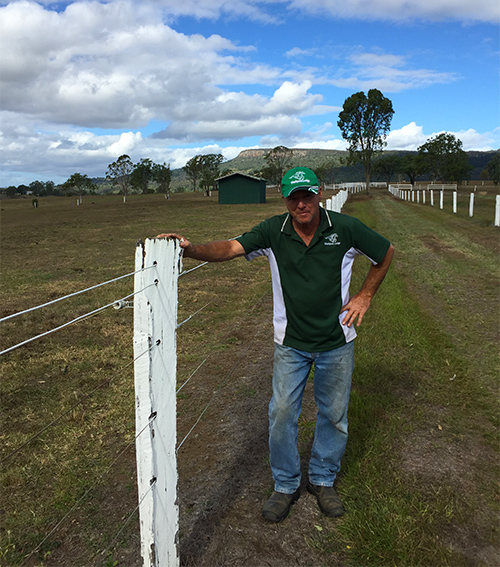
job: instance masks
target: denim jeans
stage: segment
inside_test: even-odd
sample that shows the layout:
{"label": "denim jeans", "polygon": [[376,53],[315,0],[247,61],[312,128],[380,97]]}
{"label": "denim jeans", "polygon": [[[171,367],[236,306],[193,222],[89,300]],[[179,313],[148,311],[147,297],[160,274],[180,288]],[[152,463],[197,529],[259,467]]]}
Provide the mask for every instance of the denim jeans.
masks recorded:
{"label": "denim jeans", "polygon": [[309,373],[314,362],[314,394],[317,407],[317,420],[309,464],[309,480],[313,485],[332,486],[340,467],[340,462],[345,450],[348,435],[347,414],[354,363],[353,340],[342,347],[327,352],[309,353],[275,343],[273,382],[273,394],[269,407],[269,442],[271,467],[276,491],[291,494],[300,486],[301,479],[300,460],[298,449],[298,419],[301,412],[303,395]]}

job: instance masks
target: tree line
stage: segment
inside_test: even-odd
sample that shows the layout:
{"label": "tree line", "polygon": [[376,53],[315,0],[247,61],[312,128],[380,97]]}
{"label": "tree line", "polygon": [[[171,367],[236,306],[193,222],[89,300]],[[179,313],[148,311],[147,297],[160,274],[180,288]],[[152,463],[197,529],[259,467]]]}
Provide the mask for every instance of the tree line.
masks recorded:
{"label": "tree line", "polygon": [[[413,153],[399,155],[391,153],[383,155],[394,111],[391,101],[376,89],[370,89],[366,95],[361,91],[345,99],[337,124],[348,145],[347,157],[342,159],[340,164],[329,160],[314,169],[321,183],[336,183],[340,168],[360,164],[363,168],[367,191],[374,176],[389,183],[394,175],[404,176],[412,185],[420,177],[425,175],[434,181],[461,183],[469,179],[472,168],[461,141],[451,133],[442,133],[430,138]],[[154,163],[150,158],[143,158],[135,165],[129,156],[124,154],[107,166],[106,180],[118,187],[125,200],[131,190],[141,193],[157,192],[169,196],[172,177],[171,165]],[[194,156],[182,167],[193,191],[201,190],[207,195],[216,187],[218,178],[233,172],[229,169],[222,169],[224,158],[222,154],[204,154]],[[28,186],[10,187],[4,190],[6,196],[13,196],[17,193],[31,191],[35,196],[74,194],[95,194],[98,186],[85,174],[75,173],[59,187],[51,181],[46,182],[34,181]],[[265,179],[271,184],[279,186],[282,176],[293,165],[294,151],[284,146],[277,146],[264,154],[264,164],[260,170],[253,171],[252,175]],[[500,152],[497,151],[481,175],[492,180],[496,185],[500,184]]]}

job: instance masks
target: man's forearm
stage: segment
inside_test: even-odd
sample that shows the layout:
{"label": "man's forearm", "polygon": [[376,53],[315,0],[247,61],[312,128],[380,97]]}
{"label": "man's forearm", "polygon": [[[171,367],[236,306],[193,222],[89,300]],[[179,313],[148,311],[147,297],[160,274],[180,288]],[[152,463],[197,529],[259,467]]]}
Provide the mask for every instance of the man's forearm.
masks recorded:
{"label": "man's forearm", "polygon": [[372,265],[367,276],[360,292],[362,294],[366,295],[371,300],[377,291],[385,277],[391,264],[394,253],[394,249],[391,244],[382,262],[376,265]]}
{"label": "man's forearm", "polygon": [[184,256],[198,260],[212,262],[220,262],[230,260],[236,257],[244,254],[244,250],[240,244],[236,241],[214,241],[209,243],[199,244],[190,244],[184,248]]}

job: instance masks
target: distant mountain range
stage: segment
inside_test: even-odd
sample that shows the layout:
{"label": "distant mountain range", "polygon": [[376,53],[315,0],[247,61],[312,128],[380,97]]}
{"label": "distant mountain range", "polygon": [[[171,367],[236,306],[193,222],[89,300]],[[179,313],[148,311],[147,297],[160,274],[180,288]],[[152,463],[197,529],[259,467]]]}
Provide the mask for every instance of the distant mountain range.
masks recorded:
{"label": "distant mountain range", "polygon": [[[364,179],[363,169],[361,165],[351,166],[342,165],[342,158],[347,158],[348,151],[315,149],[293,149],[292,167],[303,166],[315,169],[326,163],[333,163],[337,168],[336,182],[347,182],[360,181]],[[241,152],[237,157],[221,164],[221,174],[228,170],[250,174],[255,174],[261,170],[265,162],[265,155],[271,149],[248,149]],[[470,180],[479,180],[481,173],[496,152],[492,151],[484,152],[474,151],[467,152],[469,162],[474,168],[471,172]],[[172,170],[172,189],[187,187],[188,181],[182,169]],[[384,155],[394,154],[398,155],[411,154],[417,155],[417,151],[385,151]]]}

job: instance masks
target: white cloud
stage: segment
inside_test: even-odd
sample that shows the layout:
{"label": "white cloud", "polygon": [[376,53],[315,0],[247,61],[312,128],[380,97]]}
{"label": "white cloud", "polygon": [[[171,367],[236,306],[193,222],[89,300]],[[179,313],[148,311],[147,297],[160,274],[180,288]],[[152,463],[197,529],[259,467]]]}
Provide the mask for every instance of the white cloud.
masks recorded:
{"label": "white cloud", "polygon": [[154,137],[185,141],[193,141],[201,139],[240,139],[244,137],[269,134],[273,132],[288,135],[299,132],[303,126],[298,117],[319,112],[325,113],[331,111],[332,107],[318,106],[322,99],[321,95],[313,95],[308,92],[312,85],[309,80],[299,84],[286,81],[269,98],[259,95],[248,95],[242,92],[223,92],[215,99],[203,102],[190,109],[189,117],[184,114],[183,121],[173,123]]}
{"label": "white cloud", "polygon": [[[500,21],[500,6],[496,0],[434,0],[363,0],[282,0],[144,0],[134,3],[144,10],[162,10],[167,20],[184,16],[213,20],[221,18],[240,18],[263,23],[278,23],[283,20],[285,12],[319,15],[323,18],[380,21],[411,22],[415,20],[437,22],[447,21],[472,22],[489,22],[494,23]],[[65,6],[74,2],[54,2],[50,0],[38,0],[39,4],[50,6],[56,4]],[[15,0],[0,0],[0,5],[17,2]],[[116,1],[108,0],[107,4],[116,4]],[[128,2],[122,1],[122,5]],[[79,2],[85,4],[90,2]]]}
{"label": "white cloud", "polygon": [[411,22],[415,20],[433,21],[490,22],[500,22],[500,3],[496,0],[430,0],[409,0],[403,2],[399,0],[344,0],[292,0],[289,4],[290,8],[325,17],[344,19],[353,19],[387,21],[398,21]]}
{"label": "white cloud", "polygon": [[491,150],[493,148],[500,149],[500,127],[498,127],[491,132],[479,133],[473,129],[462,130],[457,132],[452,132],[456,137],[462,141],[464,150],[487,151]]}
{"label": "white cloud", "polygon": [[426,87],[436,84],[446,84],[458,80],[458,76],[454,73],[448,72],[439,72],[427,69],[416,69],[410,67],[405,57],[393,54],[359,52],[348,57],[354,69],[341,69],[333,80],[327,81],[338,87],[349,88],[356,90],[368,90],[372,88],[377,88],[384,92],[400,92],[405,90]]}
{"label": "white cloud", "polygon": [[417,125],[414,121],[397,130],[392,130],[387,137],[387,149],[392,150],[414,150],[419,146],[426,142],[428,137],[423,132],[423,127]]}
{"label": "white cloud", "polygon": [[246,50],[219,36],[184,35],[163,24],[159,15],[143,6],[125,2],[72,4],[62,13],[45,10],[36,3],[21,1],[0,9],[0,50],[4,55],[0,61],[3,109],[44,117],[47,121],[71,124],[87,127],[136,128],[147,123],[152,117],[167,120],[183,115],[188,106],[195,108],[198,102],[216,99],[220,92],[214,82],[249,84],[275,80],[280,71],[261,64],[251,69],[235,56]]}
{"label": "white cloud", "polygon": [[[392,130],[387,137],[387,150],[415,150],[429,139],[445,131],[434,132],[429,134],[424,134],[422,126],[418,126],[414,121],[397,130]],[[475,129],[471,129],[454,132],[452,131],[446,131],[462,141],[464,151],[489,151],[499,146],[500,128],[497,128],[490,132],[479,133]]]}

